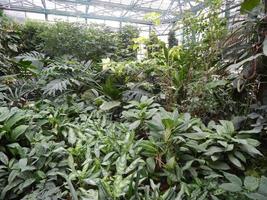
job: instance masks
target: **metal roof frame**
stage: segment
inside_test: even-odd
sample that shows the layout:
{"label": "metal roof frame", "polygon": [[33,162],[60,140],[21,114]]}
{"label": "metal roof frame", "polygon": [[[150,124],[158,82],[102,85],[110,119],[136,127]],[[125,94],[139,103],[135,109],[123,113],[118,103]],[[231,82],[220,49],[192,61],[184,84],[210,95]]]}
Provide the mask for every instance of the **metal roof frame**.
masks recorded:
{"label": "metal roof frame", "polygon": [[[196,12],[204,7],[202,3],[196,4],[196,0],[122,0],[54,0],[0,0],[0,9],[35,13],[44,14],[46,17],[51,14],[55,15],[75,17],[79,17],[87,19],[112,20],[112,21],[125,22],[147,25],[152,25],[152,22],[144,20],[144,16],[148,13],[156,12],[160,14],[161,18],[161,23],[166,24],[174,22],[176,20],[181,18],[182,14],[179,12],[183,9],[186,9],[190,11]],[[77,6],[84,7],[84,10],[77,9]],[[54,8],[50,8],[52,4]]]}

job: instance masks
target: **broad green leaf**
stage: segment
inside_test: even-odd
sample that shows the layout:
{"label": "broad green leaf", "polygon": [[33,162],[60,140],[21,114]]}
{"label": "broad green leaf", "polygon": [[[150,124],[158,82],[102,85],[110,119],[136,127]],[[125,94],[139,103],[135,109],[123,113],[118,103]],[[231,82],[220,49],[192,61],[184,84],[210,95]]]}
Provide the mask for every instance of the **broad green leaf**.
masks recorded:
{"label": "broad green leaf", "polygon": [[11,133],[11,138],[14,140],[18,139],[27,129],[29,126],[27,125],[20,125],[16,127]]}
{"label": "broad green leaf", "polygon": [[213,169],[224,170],[229,170],[230,168],[228,164],[223,162],[214,162],[216,163],[211,163],[210,165]]}
{"label": "broad green leaf", "polygon": [[23,112],[17,112],[8,119],[5,124],[5,128],[9,130],[10,129],[14,126],[12,125],[14,125],[21,120],[25,118],[25,113]]}
{"label": "broad green leaf", "polygon": [[16,180],[9,184],[5,186],[1,192],[0,200],[1,199],[5,199],[6,193],[9,191],[13,188],[17,186],[24,181],[20,179],[16,179]]}
{"label": "broad green leaf", "polygon": [[249,144],[243,144],[241,148],[242,148],[243,151],[245,151],[252,156],[254,156],[258,155],[262,156],[262,153],[253,146]]}
{"label": "broad green leaf", "polygon": [[68,160],[68,164],[70,168],[72,171],[73,172],[77,171],[75,169],[75,164],[73,156],[70,154],[69,153]]}
{"label": "broad green leaf", "polygon": [[97,186],[97,181],[91,178],[86,178],[88,179],[84,179],[84,182],[89,185],[93,186]]}
{"label": "broad green leaf", "polygon": [[197,140],[201,140],[206,138],[210,135],[208,133],[202,132],[198,132],[194,133],[185,133],[184,136],[191,139]]}
{"label": "broad green leaf", "polygon": [[137,120],[135,121],[129,125],[129,130],[133,130],[139,127],[141,123],[141,120]]}
{"label": "broad green leaf", "polygon": [[0,110],[0,122],[6,121],[5,120],[9,117],[10,117],[9,113],[9,109],[6,107],[1,107]]}
{"label": "broad green leaf", "polygon": [[153,173],[155,169],[156,165],[154,158],[150,157],[151,158],[147,158],[146,161],[147,166],[150,173]]}
{"label": "broad green leaf", "polygon": [[158,151],[158,148],[157,150],[155,143],[154,145],[152,141],[143,141],[139,143],[140,147],[142,147],[141,155],[142,154],[146,156],[151,157],[152,157],[157,155]]}
{"label": "broad green leaf", "polygon": [[102,199],[105,200],[103,199],[112,200],[113,198],[113,197],[110,185],[103,181],[100,181],[98,188],[99,186],[99,200],[101,199],[102,200]]}
{"label": "broad green leaf", "polygon": [[194,159],[194,160],[187,161],[186,163],[182,168],[183,171],[187,170],[191,170],[189,169],[191,168],[193,163],[196,162],[197,162],[202,165],[205,163],[205,160],[198,159]]}
{"label": "broad green leaf", "polygon": [[[130,180],[126,178],[122,178],[122,176],[116,176],[114,183],[114,187],[113,192],[114,196],[118,198],[119,197],[123,195],[124,195],[125,192],[124,192],[127,188],[129,186]],[[116,199],[115,197],[114,199]]]}
{"label": "broad green leaf", "polygon": [[18,170],[12,170],[9,175],[8,178],[8,183],[10,184],[14,181],[17,176],[19,176],[19,174]]}
{"label": "broad green leaf", "polygon": [[226,191],[233,192],[240,192],[242,189],[240,185],[233,183],[224,183],[220,185],[220,189],[221,188]]}
{"label": "broad green leaf", "polygon": [[20,183],[19,189],[22,191],[26,188],[30,186],[31,184],[35,182],[35,179],[34,178],[30,178],[28,179],[24,182],[21,184]]}
{"label": "broad green leaf", "polygon": [[100,107],[100,109],[104,111],[108,111],[116,107],[120,106],[121,102],[117,101],[112,101],[108,102],[104,102]]}
{"label": "broad green leaf", "polygon": [[9,160],[7,156],[2,152],[0,152],[0,160],[4,165],[8,165]]}
{"label": "broad green leaf", "polygon": [[72,182],[71,181],[67,175],[59,172],[57,172],[57,174],[63,177],[63,179],[64,177],[68,185],[71,195],[73,200],[78,200],[78,196],[74,187],[73,186]]}
{"label": "broad green leaf", "polygon": [[173,120],[171,119],[162,119],[162,122],[166,129],[173,129],[175,124]]}
{"label": "broad green leaf", "polygon": [[172,133],[171,129],[167,128],[164,132],[164,141],[167,142],[169,140]]}
{"label": "broad green leaf", "polygon": [[263,195],[267,196],[267,178],[264,176],[262,176],[260,180],[260,183],[258,193],[265,194]]}
{"label": "broad green leaf", "polygon": [[230,134],[230,135],[235,132],[234,126],[233,122],[224,120],[220,120],[220,122],[224,128],[224,130],[223,134]]}
{"label": "broad green leaf", "polygon": [[165,164],[166,169],[170,169],[168,170],[174,169],[176,165],[176,161],[174,155],[172,158],[168,159],[166,165]]}
{"label": "broad green leaf", "polygon": [[246,163],[246,159],[244,155],[240,152],[239,151],[235,151],[234,154],[237,158],[239,158],[242,162]]}
{"label": "broad green leaf", "polygon": [[68,133],[68,142],[72,145],[74,145],[77,139],[76,134],[77,133],[75,133],[73,128],[69,128]]}
{"label": "broad green leaf", "polygon": [[246,176],[244,180],[244,185],[247,190],[252,191],[253,191],[257,189],[259,185],[259,181],[256,177],[250,176]]}
{"label": "broad green leaf", "polygon": [[142,165],[140,164],[145,162],[140,158],[138,158],[132,162],[126,169],[124,173],[125,174],[127,174],[135,169],[139,166]]}
{"label": "broad green leaf", "polygon": [[232,183],[237,185],[241,187],[242,185],[242,180],[238,177],[236,175],[224,172],[224,176]]}
{"label": "broad green leaf", "polygon": [[211,146],[213,147],[208,148],[206,152],[205,151],[205,155],[210,156],[216,153],[219,153],[224,151],[224,149],[220,147],[215,146]]}
{"label": "broad green leaf", "polygon": [[243,169],[243,166],[241,162],[235,157],[234,158],[233,154],[228,154],[228,157],[231,162],[236,166],[241,169],[242,167]]}
{"label": "broad green leaf", "polygon": [[26,152],[24,148],[23,148],[17,143],[11,143],[13,144],[8,144],[7,146],[10,152],[11,150],[12,154],[16,155],[20,155],[20,156],[24,157],[26,156]]}
{"label": "broad green leaf", "polygon": [[27,158],[22,158],[24,159],[20,159],[19,162],[19,166],[22,172],[23,171],[26,169],[27,163]]}
{"label": "broad green leaf", "polygon": [[246,139],[248,144],[253,146],[256,147],[260,145],[260,142],[258,140],[250,138],[248,138]]}
{"label": "broad green leaf", "polygon": [[126,168],[127,162],[127,158],[126,154],[125,154],[121,156],[117,159],[116,164],[116,168],[117,174],[121,175],[124,174]]}
{"label": "broad green leaf", "polygon": [[245,194],[247,197],[253,200],[266,200],[266,196],[258,193],[248,193],[250,194]]}

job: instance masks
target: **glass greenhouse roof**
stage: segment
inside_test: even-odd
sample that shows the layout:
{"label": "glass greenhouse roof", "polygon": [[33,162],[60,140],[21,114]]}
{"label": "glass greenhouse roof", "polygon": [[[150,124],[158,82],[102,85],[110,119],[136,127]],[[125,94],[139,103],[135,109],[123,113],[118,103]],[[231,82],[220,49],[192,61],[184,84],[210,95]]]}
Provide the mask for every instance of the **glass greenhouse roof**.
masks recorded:
{"label": "glass greenhouse roof", "polygon": [[181,16],[183,11],[188,10],[195,12],[203,8],[203,2],[195,0],[0,0],[0,7],[1,9],[31,13],[40,14],[47,20],[51,16],[63,16],[74,17],[87,20],[93,19],[96,20],[105,20],[116,21],[121,23],[124,22],[147,25],[151,24],[151,21],[145,20],[145,16],[149,13],[158,13],[162,24],[169,24],[176,21]]}

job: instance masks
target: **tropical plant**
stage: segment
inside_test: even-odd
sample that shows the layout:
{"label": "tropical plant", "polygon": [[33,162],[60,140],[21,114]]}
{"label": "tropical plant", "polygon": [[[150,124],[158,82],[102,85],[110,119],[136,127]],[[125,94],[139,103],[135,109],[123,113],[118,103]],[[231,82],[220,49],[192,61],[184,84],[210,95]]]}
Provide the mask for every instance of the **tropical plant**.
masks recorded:
{"label": "tropical plant", "polygon": [[143,96],[140,100],[140,102],[136,101],[130,101],[129,104],[130,105],[124,106],[125,111],[122,112],[122,118],[128,120],[126,121],[131,122],[129,125],[129,129],[132,130],[139,128],[142,130],[143,127],[144,129],[144,124],[154,116],[158,110],[158,108],[160,105],[156,103],[153,103],[153,98],[149,98],[145,96]]}

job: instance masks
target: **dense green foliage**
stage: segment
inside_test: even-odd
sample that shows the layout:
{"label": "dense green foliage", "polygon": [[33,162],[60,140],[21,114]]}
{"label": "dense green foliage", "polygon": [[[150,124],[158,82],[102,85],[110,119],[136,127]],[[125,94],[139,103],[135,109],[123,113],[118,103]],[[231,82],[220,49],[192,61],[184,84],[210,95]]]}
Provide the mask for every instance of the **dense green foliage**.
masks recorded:
{"label": "dense green foliage", "polygon": [[133,44],[131,39],[138,37],[139,33],[137,29],[131,26],[126,26],[118,33],[110,30],[108,27],[93,24],[86,26],[83,24],[60,22],[53,24],[49,24],[32,21],[27,21],[25,25],[19,28],[23,45],[22,51],[40,51],[52,57],[59,57],[65,55],[73,56],[81,60],[86,60],[101,61],[102,58],[109,57],[116,60],[121,59],[135,59],[136,52],[130,48]]}
{"label": "dense green foliage", "polygon": [[[23,25],[18,25],[5,17],[0,16],[0,191],[0,199],[28,200],[32,199],[115,200],[213,200],[266,199],[267,178],[266,153],[266,123],[267,111],[266,106],[259,106],[255,94],[255,88],[250,86],[255,79],[247,80],[248,86],[236,91],[233,82],[235,74],[225,70],[225,60],[221,59],[220,43],[225,40],[227,34],[225,21],[218,17],[219,1],[215,1],[206,5],[212,8],[208,16],[202,14],[194,17],[189,15],[183,21],[185,26],[183,44],[169,48],[154,35],[147,39],[142,38],[131,40],[139,34],[131,27],[126,27],[119,33],[112,32],[103,27],[88,27],[60,22],[52,25],[30,22]],[[131,47],[136,48],[138,43],[144,43],[148,50],[147,58],[141,61],[134,60],[136,53]],[[255,24],[261,24],[259,19]]]}

